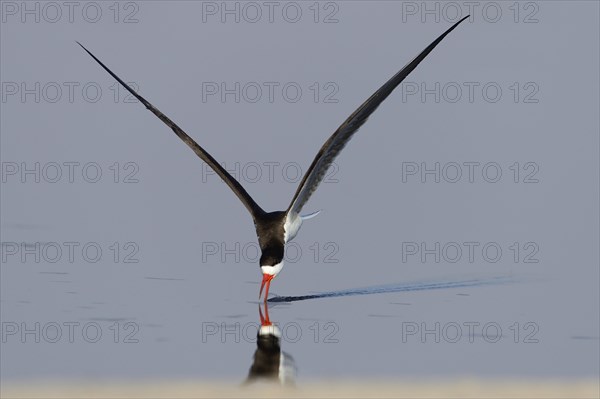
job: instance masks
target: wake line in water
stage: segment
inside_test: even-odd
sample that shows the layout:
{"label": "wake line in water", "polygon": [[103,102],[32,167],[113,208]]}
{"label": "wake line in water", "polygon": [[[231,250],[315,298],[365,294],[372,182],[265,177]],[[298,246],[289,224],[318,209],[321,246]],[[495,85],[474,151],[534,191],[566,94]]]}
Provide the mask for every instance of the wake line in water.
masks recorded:
{"label": "wake line in water", "polygon": [[428,290],[445,289],[471,287],[504,284],[514,282],[514,279],[507,277],[495,277],[486,279],[475,279],[458,281],[428,282],[422,282],[402,283],[350,289],[337,291],[333,291],[315,294],[298,296],[279,296],[269,299],[268,302],[291,302],[312,299],[365,295],[403,292],[421,291]]}

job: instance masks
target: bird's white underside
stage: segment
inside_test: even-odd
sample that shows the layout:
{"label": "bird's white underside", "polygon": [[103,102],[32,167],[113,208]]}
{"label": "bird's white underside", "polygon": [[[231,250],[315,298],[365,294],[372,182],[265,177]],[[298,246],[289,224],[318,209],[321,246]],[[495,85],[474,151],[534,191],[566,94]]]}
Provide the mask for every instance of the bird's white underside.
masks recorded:
{"label": "bird's white underside", "polygon": [[282,270],[284,261],[281,261],[281,262],[275,265],[271,266],[261,266],[261,270],[263,274],[265,274],[275,276]]}
{"label": "bird's white underside", "polygon": [[292,240],[297,234],[302,224],[303,218],[297,213],[291,211],[286,215],[286,219],[284,225],[284,242],[286,243]]}
{"label": "bird's white underside", "polygon": [[274,337],[280,338],[281,336],[281,332],[279,328],[275,325],[269,325],[265,326],[261,326],[258,333],[260,336],[271,335],[276,336]]}

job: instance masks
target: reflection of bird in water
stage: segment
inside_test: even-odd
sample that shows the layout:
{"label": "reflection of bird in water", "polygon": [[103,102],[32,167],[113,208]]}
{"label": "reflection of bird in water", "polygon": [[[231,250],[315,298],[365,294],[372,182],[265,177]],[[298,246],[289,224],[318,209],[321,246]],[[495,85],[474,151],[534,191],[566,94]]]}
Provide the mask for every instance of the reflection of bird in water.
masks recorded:
{"label": "reflection of bird in water", "polygon": [[392,92],[447,35],[469,16],[466,16],[449,28],[403,68],[391,78],[346,119],[322,146],[301,181],[290,204],[286,210],[273,212],[266,212],[259,206],[235,178],[230,175],[211,155],[170,119],[130,87],[81,44],[81,47],[126,89],[162,121],[223,179],[245,206],[253,218],[261,250],[260,264],[263,277],[259,297],[266,286],[265,301],[267,300],[271,280],[283,269],[285,244],[296,236],[304,220],[316,216],[317,212],[307,215],[299,215],[302,209],[317,188],[335,159],[353,136],[379,106]]}
{"label": "reflection of bird in water", "polygon": [[261,326],[257,334],[257,348],[254,355],[254,361],[250,368],[248,377],[245,383],[250,383],[260,381],[267,381],[276,382],[285,385],[294,384],[296,373],[296,369],[294,359],[288,353],[281,351],[281,330],[269,320],[268,306],[265,302],[265,315],[264,317],[259,303],[259,313],[261,322]]}

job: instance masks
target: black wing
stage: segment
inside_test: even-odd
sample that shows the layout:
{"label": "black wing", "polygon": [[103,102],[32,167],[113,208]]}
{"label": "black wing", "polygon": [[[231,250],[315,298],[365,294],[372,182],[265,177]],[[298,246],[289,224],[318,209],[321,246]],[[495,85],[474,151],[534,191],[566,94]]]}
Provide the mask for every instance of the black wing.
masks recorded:
{"label": "black wing", "polygon": [[299,213],[302,208],[316,189],[333,161],[353,136],[368,118],[387,97],[445,37],[469,16],[466,16],[456,23],[434,41],[416,57],[389,80],[355,111],[345,121],[322,146],[300,183],[287,212]]}
{"label": "black wing", "polygon": [[252,198],[235,178],[234,178],[206,151],[169,118],[151,104],[131,88],[79,42],[77,42],[89,55],[126,89],[151,111],[155,115],[169,127],[173,130],[176,135],[186,144],[205,162],[213,169],[232,190],[242,202],[254,218],[258,215],[265,213],[262,209]]}

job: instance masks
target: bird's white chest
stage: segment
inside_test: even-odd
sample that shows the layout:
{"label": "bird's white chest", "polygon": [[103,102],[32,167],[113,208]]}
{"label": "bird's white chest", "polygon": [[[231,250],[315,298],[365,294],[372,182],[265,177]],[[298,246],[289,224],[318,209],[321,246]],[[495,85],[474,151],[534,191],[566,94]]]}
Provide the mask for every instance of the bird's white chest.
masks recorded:
{"label": "bird's white chest", "polygon": [[302,224],[302,219],[299,214],[293,212],[289,212],[286,218],[284,225],[284,239],[285,243],[291,241],[297,234]]}

